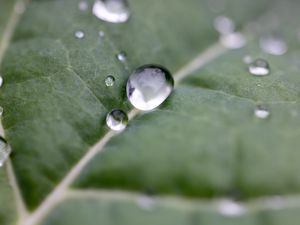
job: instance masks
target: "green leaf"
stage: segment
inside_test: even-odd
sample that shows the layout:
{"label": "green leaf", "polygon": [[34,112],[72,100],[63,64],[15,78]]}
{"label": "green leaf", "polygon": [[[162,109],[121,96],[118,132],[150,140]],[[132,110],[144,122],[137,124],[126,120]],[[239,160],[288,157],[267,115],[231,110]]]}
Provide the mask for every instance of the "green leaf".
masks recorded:
{"label": "green leaf", "polygon": [[[299,41],[296,33],[299,4],[295,1],[229,0],[222,14],[231,17],[250,40],[244,49],[230,50],[220,45],[218,35],[213,26],[213,20],[221,12],[213,12],[210,0],[156,0],[150,1],[130,0],[129,4],[132,15],[129,21],[123,24],[111,24],[99,20],[91,14],[90,10],[93,0],[89,1],[89,11],[80,11],[76,0],[30,1],[23,15],[18,12],[12,21],[8,14],[0,23],[0,36],[9,27],[9,35],[1,40],[0,47],[5,54],[0,69],[5,81],[1,91],[0,102],[4,109],[2,121],[6,136],[13,148],[12,162],[13,170],[8,164],[8,173],[13,190],[0,191],[0,200],[8,192],[15,194],[20,225],[49,224],[63,225],[93,224],[151,224],[155,223],[174,224],[291,224],[299,220],[299,208],[297,199],[284,197],[277,211],[272,208],[273,195],[297,194],[300,188],[299,165],[299,95]],[[132,110],[124,91],[127,78],[136,67],[150,63],[160,64],[168,68],[174,75],[177,87],[172,95],[158,110],[144,114]],[[289,50],[286,55],[277,57],[263,54],[257,45],[260,33],[278,30],[288,42]],[[128,129],[119,135],[109,131],[105,124],[106,113],[115,108],[121,108],[129,112],[131,120]],[[264,58],[271,64],[271,75],[264,77],[251,76],[242,60],[245,55]],[[226,197],[238,197],[246,205],[235,206],[244,213],[235,217],[225,217],[220,210],[220,199]],[[157,196],[154,208],[150,211],[137,204],[143,194],[150,192]],[[262,120],[254,117],[254,110],[257,104],[267,105],[271,113],[270,119]],[[3,205],[4,214],[15,220],[13,205]],[[106,88],[104,80],[110,74],[116,78],[115,86]],[[126,52],[127,59],[124,63],[117,60],[116,55],[122,51]],[[12,9],[13,3],[8,0],[2,0],[1,5]],[[82,40],[74,37],[76,31],[82,31],[86,34]],[[98,31],[105,32],[104,38],[99,38]],[[15,176],[19,184],[14,183]]]}

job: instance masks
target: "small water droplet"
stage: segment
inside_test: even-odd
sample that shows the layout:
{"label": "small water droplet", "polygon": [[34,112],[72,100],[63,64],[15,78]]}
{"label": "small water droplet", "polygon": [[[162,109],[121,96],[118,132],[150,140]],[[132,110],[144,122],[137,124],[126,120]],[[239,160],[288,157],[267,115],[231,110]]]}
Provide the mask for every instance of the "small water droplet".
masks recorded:
{"label": "small water droplet", "polygon": [[254,113],[257,118],[264,119],[268,118],[270,115],[270,111],[264,106],[258,105],[260,106],[257,106],[254,112]]}
{"label": "small water droplet", "polygon": [[266,53],[273,55],[283,55],[287,52],[288,48],[287,44],[282,37],[276,34],[265,34],[267,35],[263,35],[260,39],[260,46],[262,50]]}
{"label": "small water droplet", "polygon": [[229,34],[223,35],[221,35],[220,40],[222,44],[226,47],[230,49],[238,49],[244,47],[246,43],[246,39],[244,35],[242,33],[238,32],[234,32]]}
{"label": "small water droplet", "polygon": [[78,4],[78,8],[80,11],[84,11],[88,10],[88,2],[83,0],[84,1],[80,1]]}
{"label": "small water droplet", "polygon": [[247,55],[245,57],[244,55],[243,61],[244,63],[249,64],[253,62],[253,60],[251,56]]}
{"label": "small water droplet", "polygon": [[107,87],[109,87],[113,86],[115,82],[115,78],[112,76],[110,75],[105,78],[105,83]]}
{"label": "small water droplet", "polygon": [[75,37],[79,39],[85,38],[84,37],[85,35],[83,31],[76,31],[75,33]]}
{"label": "small water droplet", "polygon": [[249,65],[249,71],[252,75],[259,76],[265,76],[269,74],[270,72],[270,70],[268,62],[262,59],[257,59]]}
{"label": "small water droplet", "polygon": [[8,158],[11,152],[11,148],[10,146],[4,138],[0,136],[0,167],[2,167],[5,162]]}
{"label": "small water droplet", "polygon": [[226,199],[219,202],[219,211],[222,215],[226,216],[230,216],[232,217],[242,215],[246,210],[244,206],[237,202],[227,199]]}
{"label": "small water droplet", "polygon": [[150,210],[153,209],[154,205],[155,207],[155,202],[154,198],[146,195],[144,196],[140,196],[142,197],[138,198],[138,202],[137,202],[140,207],[146,210]]}
{"label": "small water droplet", "polygon": [[113,110],[107,114],[106,121],[107,126],[111,129],[115,131],[123,131],[126,127],[128,123],[128,118],[127,114],[123,111],[119,109],[115,109]]}
{"label": "small water droplet", "polygon": [[105,35],[106,34],[102,31],[98,31],[100,32],[98,33],[100,38],[103,38]]}
{"label": "small water droplet", "polygon": [[235,25],[233,21],[229,18],[225,16],[219,16],[215,18],[214,22],[214,26],[215,28],[219,33],[223,35],[233,33],[235,29]]}
{"label": "small water droplet", "polygon": [[121,52],[117,54],[117,59],[122,62],[126,61],[126,57],[127,57],[125,52]]}
{"label": "small water droplet", "polygon": [[174,81],[172,76],[170,72],[166,69],[160,66],[156,65],[145,65],[140,67],[133,72],[128,79],[126,88],[127,90],[127,96],[132,105],[136,108],[140,110],[151,110],[157,107],[165,101],[167,97],[171,94],[174,85]]}
{"label": "small water droplet", "polygon": [[127,21],[129,19],[130,15],[129,6],[127,0],[96,0],[93,6],[93,14],[98,18],[104,21],[114,23],[123,23]]}
{"label": "small water droplet", "polygon": [[0,87],[2,87],[4,81],[2,76],[0,74]]}

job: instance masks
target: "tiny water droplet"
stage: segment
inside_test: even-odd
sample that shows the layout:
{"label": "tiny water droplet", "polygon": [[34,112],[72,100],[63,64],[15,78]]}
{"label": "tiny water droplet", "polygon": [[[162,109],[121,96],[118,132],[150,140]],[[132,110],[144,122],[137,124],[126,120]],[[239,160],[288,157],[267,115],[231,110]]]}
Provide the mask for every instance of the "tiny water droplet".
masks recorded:
{"label": "tiny water droplet", "polygon": [[127,57],[125,52],[121,52],[117,54],[117,59],[122,62],[126,61],[126,57]]}
{"label": "tiny water droplet", "polygon": [[153,197],[145,195],[146,196],[142,196],[138,198],[138,202],[137,202],[140,207],[146,210],[150,210],[153,209],[154,205],[155,207],[155,201]]}
{"label": "tiny water droplet", "polygon": [[246,209],[244,206],[237,202],[227,199],[223,200],[222,199],[219,203],[219,211],[222,215],[227,216],[233,217],[236,216],[243,215],[241,214],[245,213]]}
{"label": "tiny water droplet", "polygon": [[264,106],[258,105],[260,106],[257,106],[254,112],[254,113],[257,118],[264,119],[268,118],[270,115],[270,111]]}
{"label": "tiny water droplet", "polygon": [[0,136],[0,167],[2,167],[5,162],[8,158],[11,152],[11,148],[10,146],[4,138]]}
{"label": "tiny water droplet", "polygon": [[287,44],[282,37],[276,34],[274,34],[270,33],[272,34],[267,34],[262,36],[260,39],[260,46],[262,50],[266,53],[273,55],[279,55],[277,56],[283,55],[287,52],[288,48]]}
{"label": "tiny water droplet", "polygon": [[88,2],[83,0],[78,3],[78,8],[80,11],[84,11],[88,10]]}
{"label": "tiny water droplet", "polygon": [[107,126],[111,129],[115,131],[123,131],[126,127],[128,123],[128,118],[127,114],[123,111],[119,109],[115,109],[113,110],[107,114],[106,121]]}
{"label": "tiny water droplet", "polygon": [[270,72],[270,70],[268,62],[262,59],[256,59],[255,61],[250,64],[248,70],[249,68],[249,72],[253,75],[258,76],[265,76],[269,74]]}
{"label": "tiny water droplet", "polygon": [[109,87],[113,86],[115,82],[115,78],[112,76],[110,75],[106,77],[105,80],[105,84],[108,88]]}
{"label": "tiny water droplet", "polygon": [[106,34],[102,31],[98,31],[100,32],[98,33],[100,38],[103,38],[105,35]]}
{"label": "tiny water droplet", "polygon": [[4,81],[2,76],[0,74],[0,87],[2,87]]}
{"label": "tiny water droplet", "polygon": [[215,18],[214,22],[214,26],[215,28],[219,33],[223,35],[233,33],[235,29],[235,25],[233,21],[229,18],[225,16],[219,16]]}
{"label": "tiny water droplet", "polygon": [[245,64],[249,64],[253,62],[253,60],[251,56],[247,55],[245,57],[244,55],[243,61]]}
{"label": "tiny water droplet", "polygon": [[238,32],[233,32],[233,33],[222,35],[221,34],[220,40],[222,44],[226,47],[230,49],[238,49],[244,47],[246,43],[246,39],[244,35],[242,33]]}
{"label": "tiny water droplet", "polygon": [[170,72],[166,69],[160,66],[156,65],[144,65],[135,70],[130,76],[127,82],[127,87],[126,85],[127,92],[127,96],[132,105],[136,108],[140,110],[145,110],[143,111],[151,110],[157,107],[164,102],[171,93],[173,89],[174,83],[173,77]]}
{"label": "tiny water droplet", "polygon": [[75,37],[79,39],[85,38],[84,37],[85,35],[83,31],[76,31],[75,33]]}
{"label": "tiny water droplet", "polygon": [[130,15],[129,6],[127,0],[96,0],[93,6],[93,14],[98,18],[104,21],[114,23],[123,23],[127,21],[129,19]]}

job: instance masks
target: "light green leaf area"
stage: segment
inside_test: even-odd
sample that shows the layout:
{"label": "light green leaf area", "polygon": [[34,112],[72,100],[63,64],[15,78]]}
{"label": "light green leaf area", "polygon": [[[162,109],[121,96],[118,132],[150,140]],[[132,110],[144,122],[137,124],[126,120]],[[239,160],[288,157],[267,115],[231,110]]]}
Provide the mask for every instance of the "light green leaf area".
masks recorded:
{"label": "light green leaf area", "polygon": [[[4,109],[2,121],[6,136],[13,148],[12,162],[22,196],[29,211],[38,212],[44,200],[57,186],[86,153],[109,132],[105,124],[106,113],[115,108],[121,108],[129,112],[131,107],[126,98],[125,89],[126,81],[133,69],[144,64],[154,63],[164,65],[176,76],[180,70],[198,57],[198,64],[176,87],[170,98],[157,110],[144,114],[140,113],[130,121],[128,128],[123,133],[115,135],[81,172],[71,188],[78,190],[66,193],[60,203],[46,206],[50,215],[43,215],[42,224],[46,225],[147,224],[266,224],[293,224],[299,216],[297,201],[285,197],[279,211],[274,210],[263,200],[255,200],[261,196],[297,194],[300,188],[299,163],[299,110],[300,82],[299,69],[300,43],[297,37],[299,4],[295,1],[229,0],[224,10],[220,12],[214,12],[211,0],[157,0],[149,1],[129,0],[131,16],[128,22],[123,24],[113,24],[101,21],[91,14],[92,1],[88,1],[89,11],[80,11],[76,0],[55,0],[50,1],[30,1],[19,22],[0,68],[5,81],[1,89],[0,102]],[[250,40],[244,49],[237,50],[227,50],[218,43],[218,35],[213,26],[213,19],[220,14],[229,16],[236,22],[238,30],[245,31]],[[283,56],[272,56],[262,53],[258,46],[258,40],[261,33],[274,30],[281,33],[289,46],[289,52]],[[247,202],[242,214],[235,217],[224,217],[220,212],[218,198],[234,197]],[[267,59],[271,68],[271,75],[264,77],[251,76],[243,59],[245,55]],[[142,193],[153,193],[157,201],[152,209],[144,209],[138,203]],[[253,116],[257,104],[267,105],[272,115],[266,119],[260,119]],[[104,78],[112,74],[117,80],[113,87],[105,87]],[[116,55],[122,51],[127,52],[126,62],[117,61]],[[85,37],[79,40],[74,35],[76,31],[84,31]],[[100,39],[98,32],[103,31],[106,35]],[[13,212],[8,205],[4,209]]]}

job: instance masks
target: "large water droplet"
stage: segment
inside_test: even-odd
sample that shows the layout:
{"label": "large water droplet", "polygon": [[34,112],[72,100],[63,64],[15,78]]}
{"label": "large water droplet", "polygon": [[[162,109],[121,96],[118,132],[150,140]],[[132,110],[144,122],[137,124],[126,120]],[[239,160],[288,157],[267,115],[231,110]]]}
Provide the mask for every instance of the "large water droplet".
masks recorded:
{"label": "large water droplet", "polygon": [[281,36],[274,34],[267,34],[263,36],[262,36],[260,40],[260,46],[263,51],[269,54],[276,55],[283,55],[287,52],[288,48],[287,44]]}
{"label": "large water droplet", "polygon": [[129,78],[127,82],[127,95],[129,100],[134,107],[140,110],[151,110],[157,107],[165,101],[167,97],[171,94],[174,85],[174,81],[172,76],[170,72],[166,69],[160,66],[156,65],[145,65],[140,67],[133,72]]}
{"label": "large water droplet", "polygon": [[75,37],[79,39],[85,38],[84,37],[85,35],[83,31],[76,31],[75,33]]}
{"label": "large water droplet", "polygon": [[270,111],[264,106],[258,105],[260,106],[257,106],[254,112],[254,113],[257,118],[264,119],[268,118],[270,115]]}
{"label": "large water droplet", "polygon": [[225,16],[219,16],[215,18],[214,22],[214,26],[217,31],[221,34],[223,35],[231,33],[233,33],[235,29],[235,25],[233,21],[229,18]]}
{"label": "large water droplet", "polygon": [[105,84],[108,88],[109,87],[113,86],[115,82],[115,78],[112,76],[110,75],[106,77],[105,80]]}
{"label": "large water droplet", "polygon": [[128,123],[128,118],[127,114],[123,111],[119,109],[115,109],[113,110],[107,114],[106,121],[107,126],[111,129],[115,131],[123,131],[126,127]]}
{"label": "large water droplet", "polygon": [[220,40],[222,44],[226,47],[230,49],[238,49],[244,47],[246,43],[246,39],[244,35],[242,33],[238,32],[232,32],[234,33],[224,34],[226,35],[221,35]]}
{"label": "large water droplet", "polygon": [[3,166],[3,165],[8,158],[11,152],[11,148],[10,146],[4,138],[0,136],[0,167]]}
{"label": "large water droplet", "polygon": [[93,7],[93,14],[98,18],[104,21],[114,23],[122,23],[126,22],[129,18],[130,17],[130,13],[128,4],[127,0],[96,0]]}
{"label": "large water droplet", "polygon": [[123,52],[121,52],[117,54],[117,59],[122,62],[126,61],[126,53],[122,51]]}
{"label": "large water droplet", "polygon": [[249,71],[252,75],[259,76],[265,76],[269,74],[270,72],[270,70],[268,62],[262,59],[257,59],[249,65]]}
{"label": "large water droplet", "polygon": [[88,9],[88,5],[87,1],[83,0],[78,3],[78,7],[80,11],[86,11]]}
{"label": "large water droplet", "polygon": [[222,215],[234,217],[232,216],[238,216],[244,213],[246,210],[244,206],[234,201],[227,199],[220,201],[219,206],[219,211]]}

